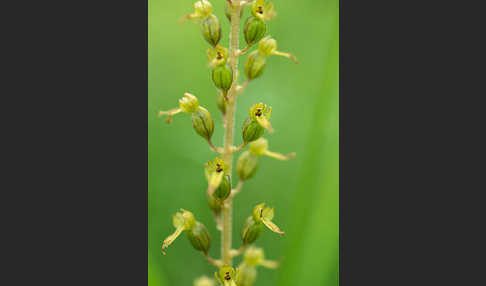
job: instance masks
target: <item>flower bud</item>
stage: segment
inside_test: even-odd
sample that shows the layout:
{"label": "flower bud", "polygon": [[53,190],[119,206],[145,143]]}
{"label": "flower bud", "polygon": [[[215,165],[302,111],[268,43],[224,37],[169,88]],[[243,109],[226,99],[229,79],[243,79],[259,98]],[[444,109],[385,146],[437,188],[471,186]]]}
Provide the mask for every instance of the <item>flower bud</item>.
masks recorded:
{"label": "flower bud", "polygon": [[226,94],[229,89],[230,89],[233,79],[233,75],[232,70],[229,66],[229,65],[225,64],[225,65],[216,66],[212,71],[212,80],[216,87],[220,89]]}
{"label": "flower bud", "polygon": [[214,286],[214,280],[211,279],[206,276],[202,276],[194,281],[194,286]]}
{"label": "flower bud", "polygon": [[242,132],[244,142],[250,142],[256,140],[261,137],[264,133],[264,129],[257,121],[250,119],[252,118],[247,118],[243,125]]}
{"label": "flower bud", "polygon": [[[230,2],[225,2],[225,14],[228,20],[231,22],[231,16],[232,8],[229,3]],[[242,16],[244,11],[243,6],[240,10],[240,19]]]}
{"label": "flower bud", "polygon": [[199,106],[199,104],[197,98],[193,95],[188,93],[184,93],[184,97],[179,100],[179,105],[181,110],[186,113],[192,113],[196,111]]}
{"label": "flower bud", "polygon": [[196,110],[192,115],[192,122],[194,130],[202,137],[209,141],[211,139],[214,129],[214,123],[212,118],[209,112],[204,108],[200,106],[199,106]]}
{"label": "flower bud", "polygon": [[208,251],[210,247],[210,237],[208,231],[204,225],[198,222],[196,222],[193,228],[187,232],[188,238],[190,242],[195,249],[204,253],[207,254]]}
{"label": "flower bud", "polygon": [[248,151],[246,151],[242,153],[238,159],[237,164],[237,172],[241,180],[247,180],[251,178],[255,173],[257,169],[258,165],[258,157]]}
{"label": "flower bud", "polygon": [[229,197],[229,196],[231,192],[231,180],[229,175],[225,175],[222,180],[221,183],[218,188],[214,191],[213,195],[216,199],[223,200],[224,200]]}
{"label": "flower bud", "polygon": [[248,46],[251,46],[255,44],[262,39],[266,31],[266,26],[265,22],[261,19],[256,17],[251,16],[246,20],[245,25],[243,30],[245,39]]}
{"label": "flower bud", "polygon": [[239,267],[238,268],[238,272],[236,278],[236,284],[239,286],[253,286],[256,280],[257,274],[256,268],[254,267],[243,264]]}
{"label": "flower bud", "polygon": [[248,217],[243,226],[241,233],[241,238],[243,242],[244,246],[252,243],[258,239],[261,234],[263,230],[263,225],[261,222],[257,223],[251,215],[250,217]]}
{"label": "flower bud", "polygon": [[265,56],[261,54],[257,51],[253,51],[246,59],[244,68],[245,74],[248,80],[252,80],[259,77],[264,72],[266,64],[266,56]]}
{"label": "flower bud", "polygon": [[206,0],[200,0],[202,1],[197,1],[194,5],[195,14],[199,16],[197,17],[205,18],[210,16],[213,10],[212,4],[208,1]]}
{"label": "flower bud", "polygon": [[226,104],[225,99],[223,94],[219,92],[217,96],[217,105],[218,109],[222,112],[223,116],[226,112]]}
{"label": "flower bud", "polygon": [[211,15],[206,18],[202,20],[200,25],[203,36],[209,44],[210,43],[214,48],[218,44],[221,38],[221,27],[218,19],[215,15]]}

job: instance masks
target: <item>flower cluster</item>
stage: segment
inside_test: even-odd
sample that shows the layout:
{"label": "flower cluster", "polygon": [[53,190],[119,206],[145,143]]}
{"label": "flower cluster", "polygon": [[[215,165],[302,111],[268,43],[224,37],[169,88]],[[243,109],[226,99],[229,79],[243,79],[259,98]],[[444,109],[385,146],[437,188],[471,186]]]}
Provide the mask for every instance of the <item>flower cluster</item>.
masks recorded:
{"label": "flower cluster", "polygon": [[[245,1],[239,0],[226,0],[225,13],[231,24],[229,48],[220,44],[222,30],[220,20],[213,13],[213,6],[208,0],[199,0],[194,5],[194,12],[184,16],[182,20],[190,20],[199,25],[202,36],[209,46],[206,52],[211,79],[217,91],[216,104],[222,115],[225,131],[224,146],[218,147],[213,144],[214,121],[209,111],[201,105],[194,95],[187,93],[180,99],[178,107],[167,111],[160,111],[158,116],[167,116],[167,123],[171,122],[173,116],[179,113],[190,114],[194,131],[205,140],[213,151],[219,155],[215,158],[206,162],[204,172],[208,185],[206,192],[209,206],[214,215],[217,228],[223,233],[221,259],[214,259],[209,254],[211,239],[205,225],[197,220],[192,212],[182,209],[173,216],[174,233],[168,236],[162,243],[162,254],[184,231],[193,248],[201,252],[208,261],[219,269],[214,275],[216,281],[204,275],[194,281],[194,286],[214,286],[216,282],[224,286],[251,286],[255,283],[258,266],[273,268],[279,267],[277,262],[265,260],[263,250],[253,246],[265,228],[282,236],[285,234],[274,222],[274,209],[262,203],[254,206],[250,216],[245,220],[240,231],[241,245],[238,249],[231,248],[231,208],[234,197],[242,190],[244,182],[254,177],[258,168],[260,157],[265,156],[281,160],[288,160],[295,157],[295,152],[286,155],[270,151],[268,141],[263,137],[265,131],[274,132],[271,122],[272,107],[263,103],[256,103],[248,109],[248,116],[241,128],[242,146],[233,146],[233,130],[236,98],[252,80],[261,77],[265,69],[267,57],[277,55],[289,58],[298,63],[292,54],[278,51],[276,40],[266,34],[268,21],[276,16],[273,3],[262,0]],[[247,46],[241,51],[238,47],[239,22],[247,6],[250,13],[243,25],[243,33]],[[239,85],[237,68],[238,58],[246,54],[253,46],[257,48],[247,56],[244,66],[245,82]],[[232,172],[233,156],[238,151],[243,151],[236,161],[236,172],[239,182],[234,186]],[[238,267],[234,268],[231,259],[244,253],[244,259]]]}

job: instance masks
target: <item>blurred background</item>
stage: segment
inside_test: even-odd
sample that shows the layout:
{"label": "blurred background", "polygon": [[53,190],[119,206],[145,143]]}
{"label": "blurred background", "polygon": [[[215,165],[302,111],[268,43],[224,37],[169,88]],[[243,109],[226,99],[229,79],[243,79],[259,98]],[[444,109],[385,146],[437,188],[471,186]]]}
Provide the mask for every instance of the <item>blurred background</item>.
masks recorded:
{"label": "blurred background", "polygon": [[[242,96],[238,98],[235,132],[235,145],[241,145],[241,126],[248,114],[247,110],[254,103],[263,102],[273,107],[271,122],[275,130],[274,134],[265,133],[272,151],[283,153],[297,152],[296,159],[284,162],[265,157],[260,158],[258,173],[246,183],[242,193],[235,198],[233,213],[233,246],[237,249],[241,244],[239,233],[243,223],[257,203],[264,202],[275,208],[275,221],[285,233],[284,238],[266,230],[255,244],[264,248],[266,258],[283,262],[278,270],[259,268],[256,285],[322,285],[331,286],[338,285],[339,255],[339,130],[338,111],[339,19],[338,0],[275,0],[277,17],[267,22],[267,35],[271,35],[278,41],[278,50],[293,53],[299,60],[299,66],[286,58],[275,56],[269,57],[264,74],[251,83]],[[193,12],[193,0],[149,0],[148,47],[149,88],[148,109],[148,264],[149,286],[192,286],[194,278],[204,275],[212,277],[216,269],[203,258],[202,254],[194,250],[184,234],[168,248],[166,257],[161,254],[161,244],[165,237],[173,232],[172,215],[181,208],[192,211],[198,220],[206,225],[212,238],[211,255],[220,258],[220,233],[216,230],[212,214],[207,206],[205,194],[207,183],[204,176],[203,166],[205,162],[215,157],[205,141],[194,132],[189,114],[177,114],[170,125],[156,115],[158,111],[177,107],[179,98],[186,92],[196,95],[201,105],[207,108],[213,116],[215,122],[214,143],[222,147],[223,128],[220,113],[216,106],[216,91],[211,81],[205,52],[209,46],[200,33],[199,25],[188,21],[182,26],[179,21],[183,15]],[[228,46],[229,23],[224,15],[224,0],[212,0],[215,15],[219,17],[223,30],[222,45]],[[251,14],[246,7],[243,21]],[[240,72],[246,57],[240,58]],[[240,47],[246,44],[241,36]]]}

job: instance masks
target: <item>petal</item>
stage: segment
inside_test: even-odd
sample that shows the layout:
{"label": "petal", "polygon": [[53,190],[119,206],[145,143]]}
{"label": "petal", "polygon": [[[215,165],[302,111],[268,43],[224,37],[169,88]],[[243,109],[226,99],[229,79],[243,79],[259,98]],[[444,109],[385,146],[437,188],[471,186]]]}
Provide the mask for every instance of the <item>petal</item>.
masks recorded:
{"label": "petal", "polygon": [[267,118],[263,116],[257,116],[256,119],[259,124],[264,128],[271,132],[275,131],[274,130],[271,125],[271,124]]}
{"label": "petal", "polygon": [[271,221],[264,219],[263,218],[263,223],[272,231],[281,235],[282,237],[284,234],[285,233],[281,231],[278,226]]}
{"label": "petal", "polygon": [[264,208],[262,212],[262,218],[265,220],[271,221],[274,217],[274,208],[270,208],[266,207],[268,208]]}
{"label": "petal", "polygon": [[185,221],[185,220],[182,214],[178,212],[174,215],[173,216],[173,224],[175,228],[178,228],[184,225]]}
{"label": "petal", "polygon": [[165,256],[165,252],[164,249],[168,247],[182,232],[185,229],[183,228],[185,227],[181,226],[177,228],[174,233],[167,237],[164,241],[162,245],[162,252]]}

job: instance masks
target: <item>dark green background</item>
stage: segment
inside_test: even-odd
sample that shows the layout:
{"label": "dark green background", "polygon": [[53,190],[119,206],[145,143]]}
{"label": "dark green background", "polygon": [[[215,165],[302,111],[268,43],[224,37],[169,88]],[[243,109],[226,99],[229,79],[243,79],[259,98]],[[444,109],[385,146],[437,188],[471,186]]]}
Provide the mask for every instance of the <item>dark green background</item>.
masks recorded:
{"label": "dark green background", "polygon": [[[339,243],[339,196],[338,103],[339,26],[338,0],[305,0],[274,1],[278,17],[268,22],[268,33],[277,39],[279,50],[295,54],[301,62],[298,66],[288,59],[275,56],[270,57],[264,74],[249,85],[245,93],[238,99],[236,123],[236,144],[241,144],[241,126],[251,105],[260,101],[273,106],[272,123],[276,133],[264,135],[269,141],[271,150],[282,153],[297,152],[297,158],[284,163],[267,157],[260,159],[260,167],[255,177],[246,183],[243,191],[234,201],[234,225],[233,246],[240,246],[239,233],[242,223],[257,203],[265,202],[275,208],[275,221],[286,233],[283,238],[266,230],[256,244],[264,248],[267,259],[282,260],[282,265],[277,271],[260,268],[256,285],[326,285],[331,286],[338,285]],[[215,268],[207,263],[201,254],[193,249],[184,234],[168,248],[166,257],[160,254],[161,241],[173,231],[171,216],[180,208],[192,211],[198,220],[208,226],[212,239],[211,255],[219,258],[220,234],[216,229],[205,199],[206,182],[202,164],[216,156],[209,149],[205,141],[196,134],[192,127],[189,114],[176,115],[172,124],[168,125],[156,115],[158,111],[176,107],[184,92],[189,92],[197,96],[201,105],[210,111],[215,121],[214,142],[221,147],[223,133],[221,117],[215,103],[216,92],[211,82],[205,52],[208,46],[201,36],[198,24],[189,22],[179,25],[180,18],[193,10],[193,0],[149,0],[149,40],[148,171],[148,234],[149,286],[173,286],[192,285],[193,279],[204,274],[212,277]],[[211,0],[223,27],[223,37],[220,43],[227,47],[229,26],[223,12],[224,0]],[[243,64],[245,56],[240,59],[240,68]],[[243,20],[250,14],[246,9]],[[241,37],[240,46],[245,43]]]}

